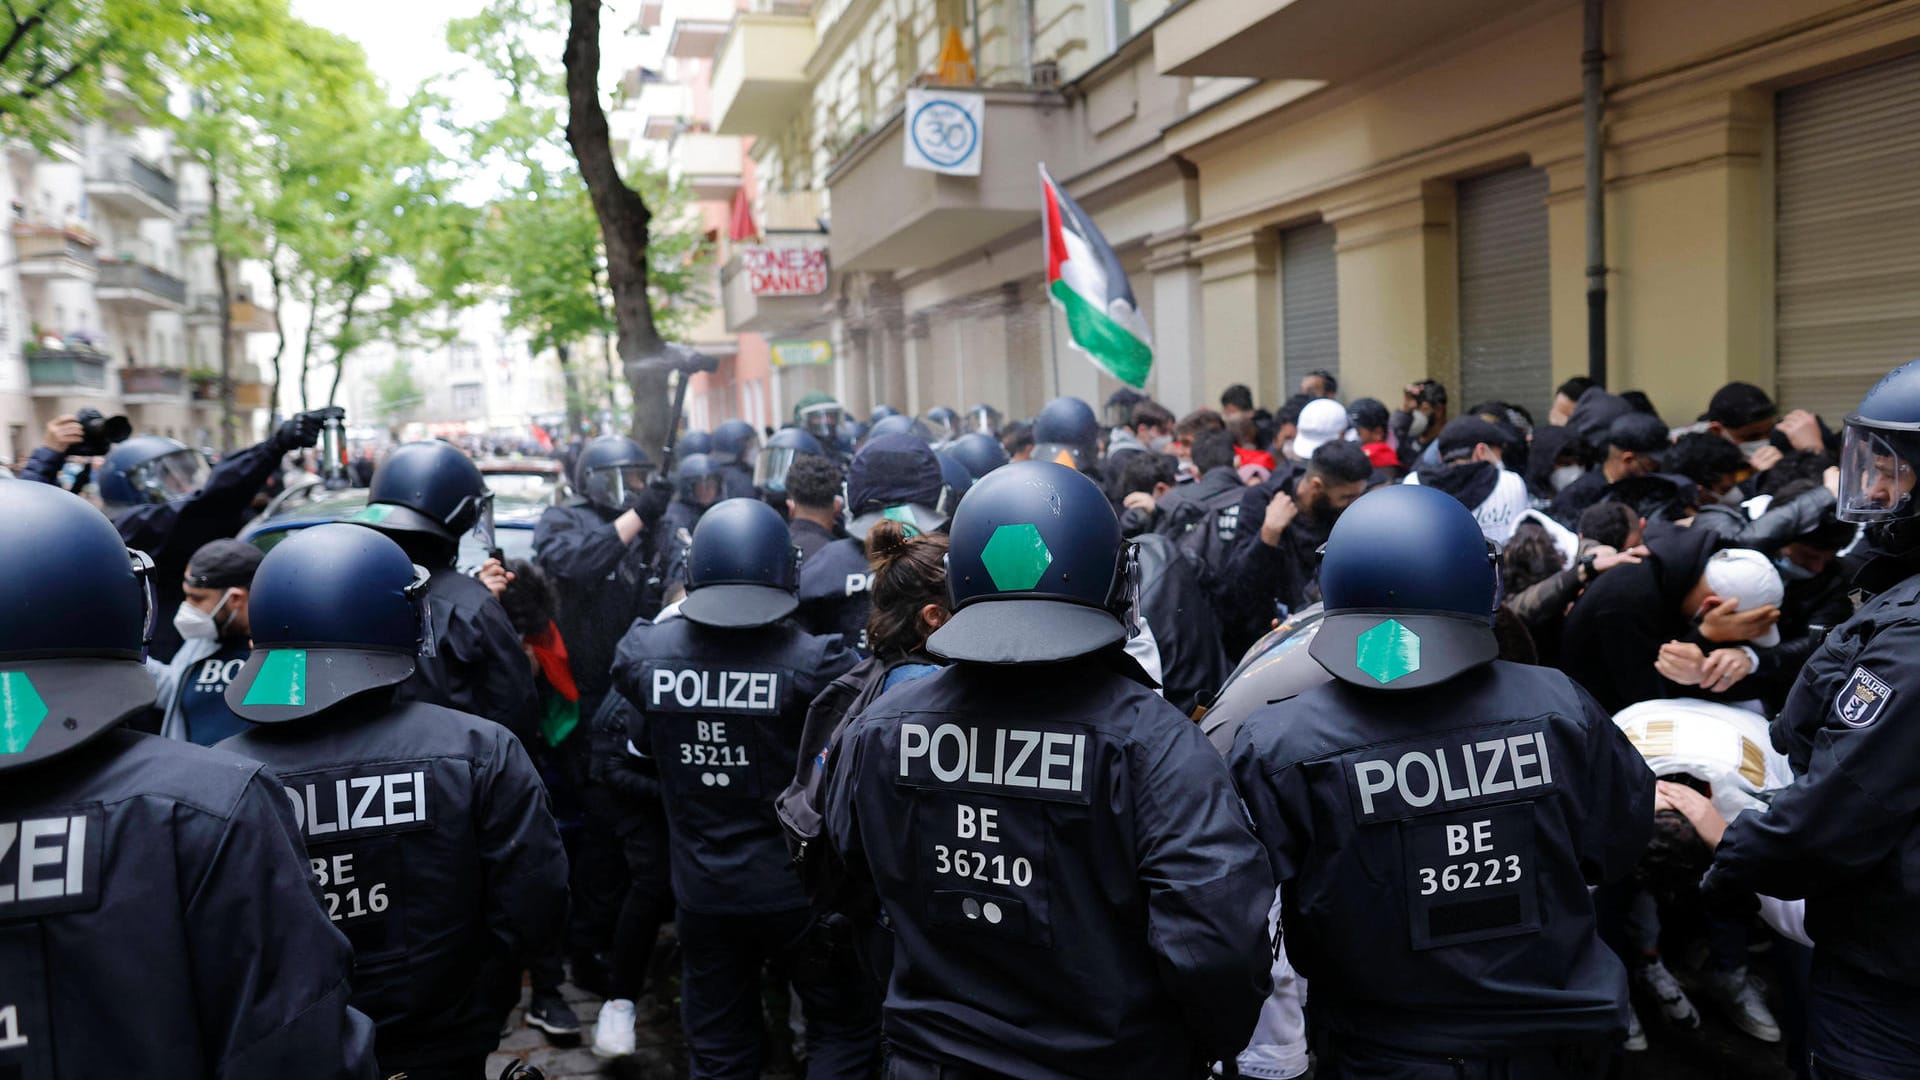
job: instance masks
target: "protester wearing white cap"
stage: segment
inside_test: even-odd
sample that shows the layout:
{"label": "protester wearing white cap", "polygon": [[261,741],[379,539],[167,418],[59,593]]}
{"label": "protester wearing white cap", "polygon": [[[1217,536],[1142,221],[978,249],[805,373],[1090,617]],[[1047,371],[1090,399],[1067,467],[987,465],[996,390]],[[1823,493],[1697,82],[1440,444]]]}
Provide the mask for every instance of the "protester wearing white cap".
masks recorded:
{"label": "protester wearing white cap", "polygon": [[[1737,601],[1737,610],[1748,611],[1767,606],[1778,606],[1784,598],[1784,585],[1776,568],[1766,556],[1755,550],[1734,548],[1715,552],[1709,560],[1704,572],[1705,581],[1712,594],[1725,601]],[[1762,648],[1773,648],[1781,642],[1777,625],[1771,625],[1750,640],[1753,645]]]}
{"label": "protester wearing white cap", "polygon": [[1297,433],[1292,441],[1289,455],[1300,462],[1308,460],[1315,450],[1326,443],[1344,438],[1349,422],[1346,408],[1337,401],[1330,398],[1321,398],[1307,403],[1301,410],[1297,424]]}

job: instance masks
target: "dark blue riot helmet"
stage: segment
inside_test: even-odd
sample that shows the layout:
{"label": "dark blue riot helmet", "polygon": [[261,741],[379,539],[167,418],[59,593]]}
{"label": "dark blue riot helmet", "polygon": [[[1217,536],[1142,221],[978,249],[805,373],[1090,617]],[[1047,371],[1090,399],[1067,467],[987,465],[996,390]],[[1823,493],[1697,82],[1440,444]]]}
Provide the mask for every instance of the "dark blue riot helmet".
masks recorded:
{"label": "dark blue riot helmet", "polygon": [[759,499],[737,498],[721,501],[707,511],[693,530],[687,558],[687,593],[679,612],[693,622],[712,627],[735,629],[765,626],[791,614],[797,606],[799,553],[792,543],[787,524],[773,508]]}
{"label": "dark blue riot helmet", "polygon": [[713,442],[711,433],[703,430],[689,430],[680,437],[674,446],[675,456],[682,457],[695,454],[707,455],[711,452]]}
{"label": "dark blue riot helmet", "polygon": [[893,407],[883,403],[873,407],[868,416],[867,423],[870,427],[878,425],[880,421],[886,418],[901,415],[899,411]]}
{"label": "dark blue riot helmet", "polygon": [[174,501],[191,495],[204,485],[209,469],[205,457],[175,439],[149,435],[130,438],[115,445],[96,474],[101,501],[113,508]]}
{"label": "dark blue riot helmet", "polygon": [[1341,514],[1326,543],[1319,576],[1326,618],[1310,646],[1311,655],[1336,678],[1361,687],[1398,691],[1428,688],[1495,659],[1499,651],[1491,625],[1499,591],[1495,553],[1470,511],[1454,497],[1430,487],[1397,484],[1368,492]]}
{"label": "dark blue riot helmet", "polygon": [[930,444],[934,441],[933,434],[923,422],[911,417],[896,413],[874,421],[868,433],[869,440],[884,435],[910,435]]}
{"label": "dark blue riot helmet", "polygon": [[674,474],[676,497],[687,504],[697,507],[709,506],[718,496],[721,489],[719,464],[705,454],[687,454],[680,458]]}
{"label": "dark blue riot helmet", "polygon": [[574,482],[576,490],[594,505],[610,511],[623,510],[629,496],[645,487],[653,471],[653,462],[636,441],[623,436],[608,435],[594,439],[585,446],[576,465]]}
{"label": "dark blue riot helmet", "polygon": [[754,474],[754,484],[770,492],[783,494],[785,490],[785,477],[795,458],[802,454],[824,456],[825,452],[818,439],[806,431],[796,427],[787,427],[775,433],[760,451]]}
{"label": "dark blue riot helmet", "polygon": [[998,438],[1003,418],[1001,411],[988,404],[983,403],[974,405],[968,412],[966,424],[969,431]]}
{"label": "dark blue riot helmet", "polygon": [[256,570],[248,599],[253,651],[225,693],[228,706],[236,715],[258,724],[309,717],[358,695],[404,682],[414,673],[417,655],[433,648],[425,602],[429,571],[412,563],[397,543],[377,531],[345,524],[324,524],[299,531],[274,547]]}
{"label": "dark blue riot helmet", "polygon": [[1876,548],[1889,553],[1904,553],[1920,543],[1920,499],[1914,492],[1916,475],[1920,473],[1920,359],[1896,368],[1883,377],[1864,396],[1858,408],[1846,418],[1840,467],[1840,491],[1835,512],[1841,520],[1868,524]]}
{"label": "dark blue riot helmet", "polygon": [[376,468],[369,489],[369,506],[345,519],[392,534],[421,533],[456,543],[465,532],[473,531],[485,548],[493,548],[493,496],[477,466],[464,452],[444,441],[432,440],[402,444]]}
{"label": "dark blue riot helmet", "polygon": [[729,419],[714,430],[708,455],[718,464],[752,463],[757,456],[758,436],[752,425],[741,419]]}
{"label": "dark blue riot helmet", "polygon": [[944,406],[935,406],[924,414],[923,422],[933,436],[933,441],[937,443],[946,443],[956,438],[963,430],[961,417],[954,409]]}
{"label": "dark blue riot helmet", "polygon": [[936,531],[947,517],[939,511],[944,486],[939,459],[926,442],[908,434],[877,434],[867,440],[853,457],[847,469],[845,505],[849,534],[864,542],[865,536],[882,517],[898,521],[917,534]]}
{"label": "dark blue riot helmet", "polygon": [[974,478],[964,464],[943,449],[935,453],[942,475],[942,491],[936,509],[942,516],[950,517],[974,482]]}
{"label": "dark blue riot helmet", "polygon": [[849,457],[855,453],[868,434],[869,430],[868,426],[853,419],[849,418],[842,421],[836,429],[836,447],[841,454]]}
{"label": "dark blue riot helmet", "polygon": [[961,436],[943,449],[942,453],[959,461],[976,481],[1009,462],[1009,458],[1005,449],[997,439],[990,435],[978,432],[970,432]]}
{"label": "dark blue riot helmet", "polygon": [[129,550],[111,523],[87,502],[54,486],[22,481],[0,481],[0,549],[16,554],[0,570],[0,772],[41,761],[77,747],[154,702],[155,686],[142,661],[153,610],[148,582],[153,563],[143,554]]}
{"label": "dark blue riot helmet", "polygon": [[1078,471],[1048,462],[1019,462],[999,469],[977,482],[963,499],[949,527],[948,586],[953,616],[927,640],[929,652],[948,659],[984,663],[1041,663],[1085,655],[1125,640],[1134,598],[1133,561],[1110,503],[1097,485]]}
{"label": "dark blue riot helmet", "polygon": [[1063,395],[1046,404],[1033,422],[1034,448],[1030,459],[1038,461],[1051,461],[1085,471],[1092,467],[1097,456],[1101,426],[1091,406],[1081,399]]}

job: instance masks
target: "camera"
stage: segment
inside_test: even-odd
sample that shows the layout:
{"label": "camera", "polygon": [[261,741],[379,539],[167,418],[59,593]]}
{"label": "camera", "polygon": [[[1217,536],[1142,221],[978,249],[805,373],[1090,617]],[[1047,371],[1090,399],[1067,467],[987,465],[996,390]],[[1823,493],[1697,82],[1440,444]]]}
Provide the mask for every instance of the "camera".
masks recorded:
{"label": "camera", "polygon": [[104,456],[112,445],[125,441],[132,433],[131,423],[125,415],[105,416],[97,409],[85,408],[78,411],[74,416],[83,429],[83,440],[67,449],[67,456],[90,457]]}

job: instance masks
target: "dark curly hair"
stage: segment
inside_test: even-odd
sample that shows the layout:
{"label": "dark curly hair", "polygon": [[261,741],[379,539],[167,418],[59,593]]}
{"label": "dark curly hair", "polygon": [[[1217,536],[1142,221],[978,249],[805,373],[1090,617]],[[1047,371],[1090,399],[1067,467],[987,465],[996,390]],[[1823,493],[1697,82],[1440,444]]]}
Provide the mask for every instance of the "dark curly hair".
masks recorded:
{"label": "dark curly hair", "polygon": [[1564,559],[1551,534],[1537,521],[1526,519],[1518,524],[1501,554],[1502,575],[1506,592],[1510,595],[1523,591],[1565,569]]}
{"label": "dark curly hair", "polygon": [[872,574],[871,607],[867,630],[869,648],[873,655],[892,660],[918,653],[929,633],[919,613],[930,602],[945,609],[948,601],[945,561],[949,538],[937,533],[910,535],[900,522],[882,518],[867,534],[866,549]]}
{"label": "dark curly hair", "polygon": [[549,580],[535,564],[527,560],[515,559],[507,561],[506,568],[515,576],[499,599],[516,633],[525,639],[545,631],[558,612],[557,598]]}

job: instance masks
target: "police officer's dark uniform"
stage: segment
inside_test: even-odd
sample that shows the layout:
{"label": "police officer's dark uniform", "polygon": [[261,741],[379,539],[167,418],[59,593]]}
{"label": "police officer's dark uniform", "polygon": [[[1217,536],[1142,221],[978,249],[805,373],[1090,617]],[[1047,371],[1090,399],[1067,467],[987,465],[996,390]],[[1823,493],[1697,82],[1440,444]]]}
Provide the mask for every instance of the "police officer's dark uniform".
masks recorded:
{"label": "police officer's dark uniform", "polygon": [[654,544],[655,574],[661,581],[664,596],[670,602],[685,582],[685,555],[692,531],[705,511],[720,498],[724,482],[718,465],[707,454],[688,451],[679,455],[673,477],[674,495],[661,520]]}
{"label": "police officer's dark uniform", "polygon": [[1499,662],[1490,622],[1498,591],[1492,556],[1469,510],[1448,495],[1423,487],[1397,486],[1365,494],[1334,524],[1321,573],[1327,615],[1307,648],[1335,680],[1254,712],[1236,736],[1231,764],[1282,887],[1287,954],[1309,983],[1309,1011],[1323,1076],[1524,1077],[1603,1075],[1627,1023],[1627,972],[1597,936],[1589,887],[1629,873],[1651,832],[1653,779],[1639,754],[1586,693],[1558,671]]}
{"label": "police officer's dark uniform", "polygon": [[384,1076],[405,1072],[411,1080],[478,1080],[517,994],[523,963],[556,942],[565,916],[567,867],[544,788],[525,751],[509,731],[492,721],[424,702],[398,702],[393,690],[412,676],[427,623],[421,606],[429,591],[425,574],[382,534],[352,525],[328,524],[304,530],[273,548],[255,576],[250,605],[255,650],[226,695],[233,710],[257,726],[221,747],[265,763],[279,779],[307,845],[311,874],[328,914],[354,947],[353,1003],[377,1024],[376,1051]]}
{"label": "police officer's dark uniform", "polygon": [[0,482],[0,550],[39,552],[0,569],[0,870],[0,1076],[25,1080],[313,1078],[371,1080],[371,1023],[348,1007],[350,948],[314,901],[298,827],[286,797],[264,768],[236,756],[125,730],[122,719],[151,705],[155,685],[141,663],[143,628],[151,615],[143,556],[132,555],[104,518],[79,498],[50,486]]}
{"label": "police officer's dark uniform", "polygon": [[1920,459],[1920,361],[1893,370],[1873,388],[1846,422],[1838,513],[1842,519],[1866,523],[1874,555],[1854,583],[1874,596],[1831,632],[1808,660],[1774,724],[1774,743],[1786,754],[1798,781],[1775,796],[1765,814],[1743,814],[1729,826],[1703,885],[1711,896],[1737,897],[1744,892],[1807,901],[1807,931],[1814,941],[1809,1036],[1816,1077],[1913,1077],[1920,1049],[1920,766],[1920,545],[1920,510],[1912,487]]}
{"label": "police officer's dark uniform", "polygon": [[756,495],[753,472],[758,459],[758,439],[753,426],[742,420],[735,419],[724,422],[713,431],[711,449],[708,456],[718,466],[722,482],[721,498],[752,497]]}
{"label": "police officer's dark uniform", "polygon": [[804,627],[815,634],[838,634],[849,644],[864,651],[866,623],[871,609],[871,573],[863,544],[866,534],[882,516],[899,520],[918,532],[934,532],[945,519],[936,508],[942,502],[943,482],[939,460],[925,440],[910,434],[875,435],[860,446],[848,466],[846,507],[850,535],[829,542],[805,560],[800,570],[798,619]]}
{"label": "police officer's dark uniform", "polygon": [[518,635],[499,602],[477,579],[455,568],[460,537],[471,530],[482,537],[483,546],[492,547],[492,495],[474,462],[456,447],[442,441],[424,441],[400,445],[378,468],[369,491],[369,506],[347,519],[377,529],[397,542],[413,561],[429,568],[431,575],[426,605],[432,623],[431,654],[421,656],[414,674],[397,692],[397,700],[429,702],[500,722],[523,740],[534,738],[540,711],[537,690]]}
{"label": "police officer's dark uniform", "polygon": [[[758,1078],[763,1058],[759,989],[762,964],[786,955],[812,921],[807,900],[791,861],[772,802],[794,769],[807,706],[817,693],[855,663],[856,657],[836,637],[810,635],[788,618],[795,608],[796,557],[779,514],[758,500],[735,499],[716,504],[697,525],[690,548],[688,590],[678,618],[633,627],[620,646],[614,672],[617,687],[642,715],[633,743],[649,751],[660,772],[671,835],[673,887],[683,962],[683,1018],[695,1078]],[[878,1055],[877,1004],[857,976],[834,978],[798,969],[792,975],[806,1015],[809,1078],[870,1076]]]}
{"label": "police officer's dark uniform", "polygon": [[1266,921],[1274,886],[1222,761],[1195,725],[1163,701],[1121,645],[1132,592],[1130,561],[1109,503],[1091,479],[1053,463],[1027,462],[994,470],[963,498],[951,527],[948,583],[955,614],[928,641],[929,652],[957,662],[935,674],[896,686],[853,721],[827,760],[826,834],[854,880],[869,879],[895,936],[885,1021],[893,1078],[1186,1077],[1244,1047],[1269,984]]}

